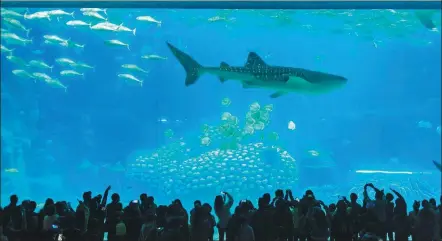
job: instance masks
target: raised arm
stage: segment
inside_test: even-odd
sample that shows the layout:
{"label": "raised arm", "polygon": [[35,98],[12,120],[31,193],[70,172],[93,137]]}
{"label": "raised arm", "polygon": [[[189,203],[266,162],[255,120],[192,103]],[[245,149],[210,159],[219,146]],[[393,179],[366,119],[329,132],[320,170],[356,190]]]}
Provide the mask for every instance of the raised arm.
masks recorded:
{"label": "raised arm", "polygon": [[227,200],[226,206],[230,208],[233,206],[234,200],[232,196],[227,192],[223,192],[226,194]]}
{"label": "raised arm", "polygon": [[379,190],[372,185],[374,184],[368,183],[366,185],[365,183],[364,190],[364,194],[363,192],[364,197],[364,201],[366,202],[371,201],[371,198],[368,196],[367,187],[371,187],[372,188],[376,191],[377,191]]}
{"label": "raised arm", "polygon": [[375,190],[375,192],[380,192],[382,191],[377,188],[372,184],[369,186],[374,189],[372,190]]}
{"label": "raised arm", "polygon": [[324,204],[324,202],[319,200],[318,202],[321,206],[325,212],[328,222],[329,221],[331,220],[331,214],[327,205]]}
{"label": "raised arm", "polygon": [[[295,201],[291,190],[287,190],[286,195],[286,197],[288,193],[288,197],[290,202],[294,202]],[[286,199],[287,201],[287,198]]]}
{"label": "raised arm", "polygon": [[371,200],[369,196],[368,195],[367,188],[370,184],[369,183],[364,185],[363,197],[365,202],[369,201]]}
{"label": "raised arm", "polygon": [[347,205],[347,206],[351,205],[350,200],[349,202],[345,196],[343,196],[342,199]]}
{"label": "raised arm", "polygon": [[403,196],[398,192],[395,190],[391,188],[390,189],[397,197],[398,198],[404,200],[405,200]]}
{"label": "raised arm", "polygon": [[75,211],[72,207],[70,202],[67,202],[66,204],[69,211],[69,212],[74,213],[75,213]]}
{"label": "raised arm", "polygon": [[110,189],[111,189],[111,188],[110,184],[106,189],[103,196],[100,206],[101,208],[106,207],[108,194]]}

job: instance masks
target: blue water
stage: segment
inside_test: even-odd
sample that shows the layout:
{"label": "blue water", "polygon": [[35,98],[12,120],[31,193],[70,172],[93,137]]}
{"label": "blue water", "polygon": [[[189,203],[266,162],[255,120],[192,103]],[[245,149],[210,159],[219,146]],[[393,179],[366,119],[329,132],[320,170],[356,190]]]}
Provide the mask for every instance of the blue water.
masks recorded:
{"label": "blue water", "polygon": [[[8,53],[2,53],[1,70],[2,183],[1,194],[2,206],[13,192],[22,199],[31,198],[40,203],[47,198],[74,200],[87,190],[100,194],[109,184],[126,202],[144,192],[155,196],[160,203],[183,197],[186,208],[190,207],[196,196],[204,202],[213,203],[213,197],[227,186],[208,180],[203,184],[213,183],[209,189],[191,181],[213,175],[207,166],[202,166],[198,175],[181,177],[171,172],[148,174],[148,167],[135,169],[143,178],[135,178],[130,170],[138,153],[149,157],[157,148],[170,149],[173,143],[186,142],[186,155],[179,151],[154,165],[165,165],[176,160],[184,171],[186,161],[222,147],[215,141],[208,146],[200,146],[201,127],[205,124],[217,126],[224,111],[238,117],[242,126],[250,104],[257,102],[262,106],[273,104],[271,118],[263,133],[278,132],[279,140],[260,139],[258,134],[250,140],[243,140],[240,144],[258,143],[285,149],[295,161],[296,171],[282,177],[290,180],[275,181],[270,187],[256,183],[259,178],[254,174],[228,170],[218,175],[233,176],[235,181],[232,188],[237,199],[248,198],[254,200],[264,192],[272,192],[278,188],[295,190],[300,195],[304,189],[312,188],[320,199],[334,202],[338,196],[360,191],[367,181],[387,190],[391,185],[405,194],[408,202],[441,194],[441,175],[430,160],[440,161],[440,123],[441,35],[413,22],[413,34],[404,30],[405,36],[391,38],[390,33],[374,27],[369,30],[380,41],[376,49],[373,41],[362,40],[353,34],[333,34],[330,30],[342,27],[345,21],[337,17],[329,19],[302,13],[290,14],[292,22],[278,22],[265,11],[252,12],[244,10],[227,14],[236,21],[207,22],[208,18],[221,14],[219,10],[161,10],[109,9],[107,16],[111,22],[138,29],[135,36],[129,32],[97,32],[85,27],[70,27],[65,24],[71,17],[36,20],[20,20],[30,31],[33,43],[26,46],[13,46],[13,54],[27,61],[37,59],[55,66],[53,72],[45,71],[52,77],[56,77],[68,87],[66,92],[43,83],[19,78],[10,71],[24,68],[5,60]],[[207,75],[201,77],[196,84],[189,87],[184,86],[185,72],[166,46],[167,40],[206,66],[218,66],[222,60],[233,66],[243,66],[250,50],[258,53],[268,64],[311,69],[345,76],[349,81],[344,87],[319,95],[293,93],[274,99],[268,97],[274,91],[262,89],[244,89],[236,80],[221,84],[215,76]],[[83,70],[85,78],[65,79],[58,74],[63,69],[53,61],[62,56],[94,66],[95,70]],[[130,84],[117,77],[123,64],[135,64],[151,73],[137,76],[144,80],[143,86]],[[287,168],[273,149],[258,158],[273,168],[267,173],[270,181],[277,179],[278,171]],[[44,34],[54,34],[86,46],[83,50],[43,44]],[[134,20],[139,15],[150,15],[163,22],[160,26]],[[103,40],[118,39],[130,45],[130,49],[106,46]],[[158,54],[168,60],[152,60],[140,59],[145,54]],[[78,9],[63,9],[67,12],[75,11],[75,20],[85,20]],[[388,173],[360,174],[357,170],[380,170]],[[421,45],[408,35],[415,35],[431,44]],[[222,98],[229,98],[232,103],[228,107],[221,104]],[[288,130],[288,121],[296,122],[296,130]],[[23,32],[5,26],[1,27],[23,36]],[[169,179],[181,180],[181,183],[166,185]],[[321,31],[311,31],[302,25],[311,25]],[[246,184],[242,177],[257,177]],[[173,131],[173,138],[164,134],[169,129]],[[317,157],[311,155],[311,149],[321,154]],[[49,9],[29,9],[30,13]],[[366,10],[355,10],[355,16]],[[419,122],[432,123],[422,127]]]}

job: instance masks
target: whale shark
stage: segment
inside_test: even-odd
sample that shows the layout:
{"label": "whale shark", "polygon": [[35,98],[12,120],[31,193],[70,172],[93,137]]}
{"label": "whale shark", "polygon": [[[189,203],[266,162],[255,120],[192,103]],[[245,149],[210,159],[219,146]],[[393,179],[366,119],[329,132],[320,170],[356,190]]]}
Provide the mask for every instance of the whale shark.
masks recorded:
{"label": "whale shark", "polygon": [[300,68],[289,67],[269,65],[255,52],[249,52],[248,57],[244,66],[231,66],[225,62],[221,62],[220,67],[207,67],[200,64],[190,56],[171,44],[167,42],[167,45],[173,54],[186,71],[185,86],[194,85],[202,74],[211,74],[217,76],[222,84],[228,80],[236,80],[240,82],[244,88],[260,88],[273,90],[275,92],[269,96],[273,99],[289,93],[302,93],[317,94],[324,93],[343,86],[347,83],[347,78],[332,74]]}

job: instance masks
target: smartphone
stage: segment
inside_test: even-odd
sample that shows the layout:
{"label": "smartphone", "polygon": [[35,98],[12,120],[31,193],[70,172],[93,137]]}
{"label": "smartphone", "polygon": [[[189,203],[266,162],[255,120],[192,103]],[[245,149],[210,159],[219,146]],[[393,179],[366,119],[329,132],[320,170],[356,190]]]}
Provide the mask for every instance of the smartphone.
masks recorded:
{"label": "smartphone", "polygon": [[132,203],[136,204],[140,202],[138,200],[134,200],[133,199]]}
{"label": "smartphone", "polygon": [[54,224],[52,226],[53,229],[58,229],[60,227],[58,225]]}
{"label": "smartphone", "polygon": [[298,202],[301,200],[298,198],[293,199]]}
{"label": "smartphone", "polygon": [[226,194],[222,191],[219,193],[222,195]]}

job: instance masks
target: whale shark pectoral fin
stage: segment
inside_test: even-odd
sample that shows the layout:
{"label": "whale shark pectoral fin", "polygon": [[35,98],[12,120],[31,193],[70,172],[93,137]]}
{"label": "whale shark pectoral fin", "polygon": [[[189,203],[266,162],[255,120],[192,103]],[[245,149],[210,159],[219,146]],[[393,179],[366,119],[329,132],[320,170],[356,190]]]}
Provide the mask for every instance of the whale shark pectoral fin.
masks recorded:
{"label": "whale shark pectoral fin", "polygon": [[270,95],[271,98],[277,98],[286,94],[287,94],[287,92],[279,91],[280,92],[276,92]]}
{"label": "whale shark pectoral fin", "polygon": [[268,66],[262,59],[259,55],[254,52],[250,52],[248,56],[247,60],[244,67],[247,68],[256,68]]}
{"label": "whale shark pectoral fin", "polygon": [[254,85],[250,82],[243,82],[242,88],[243,86],[244,89],[248,89],[256,87],[256,85]]}
{"label": "whale shark pectoral fin", "polygon": [[285,74],[281,74],[283,75],[280,75],[276,78],[274,79],[280,82],[284,82],[284,83],[288,82],[289,78],[289,75]]}
{"label": "whale shark pectoral fin", "polygon": [[[221,62],[220,65],[220,69],[222,70],[226,70],[231,67],[230,66],[230,65],[225,62]],[[219,77],[220,82],[223,83],[228,80],[225,79],[220,77]]]}

